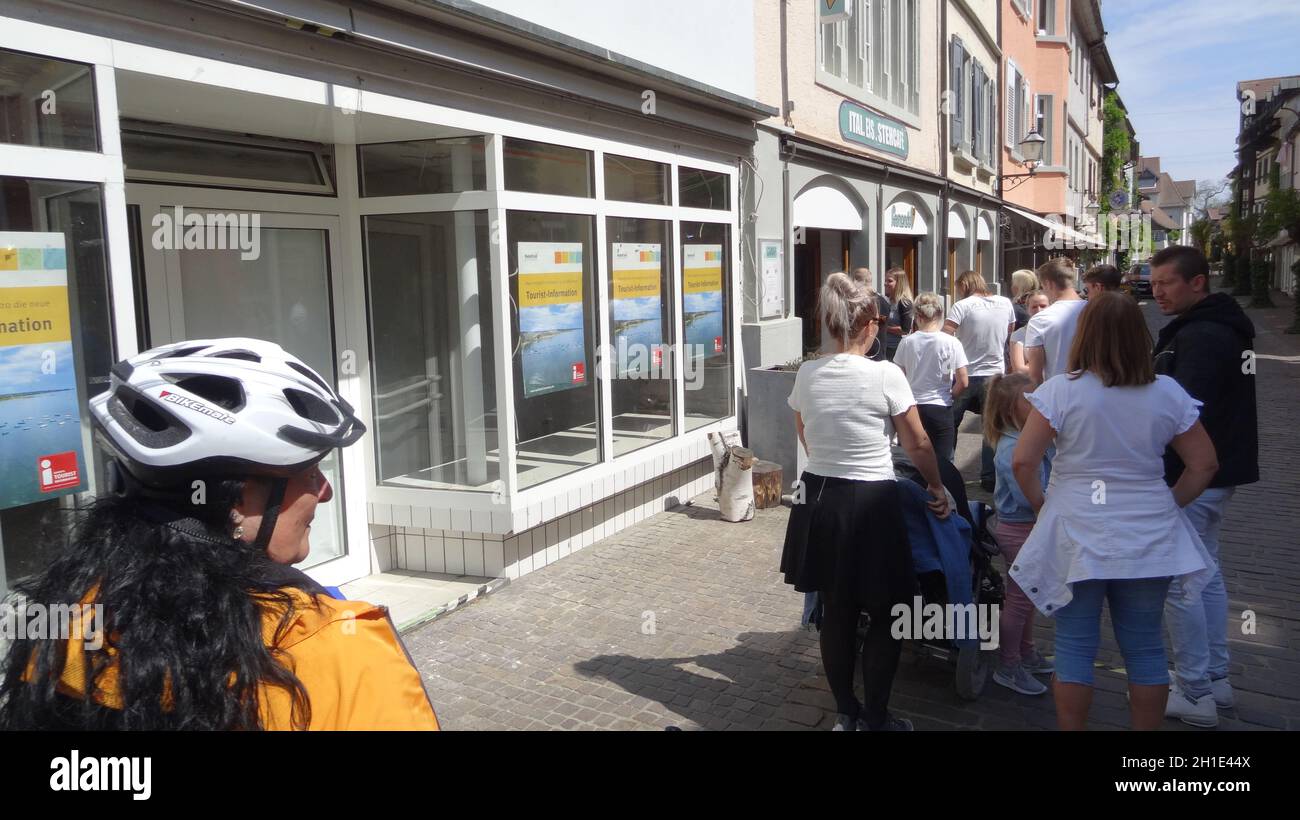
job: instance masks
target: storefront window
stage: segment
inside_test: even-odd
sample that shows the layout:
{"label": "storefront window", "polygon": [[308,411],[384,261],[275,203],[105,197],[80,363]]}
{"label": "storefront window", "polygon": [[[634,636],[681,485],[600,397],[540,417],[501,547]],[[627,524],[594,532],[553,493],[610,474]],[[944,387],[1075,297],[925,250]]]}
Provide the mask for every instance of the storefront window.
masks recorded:
{"label": "storefront window", "polygon": [[579,197],[594,197],[593,165],[591,151],[513,138],[504,138],[504,185],[507,190]]}
{"label": "storefront window", "polygon": [[610,362],[613,439],[615,457],[673,436],[673,409],[672,350],[675,336],[670,307],[674,296],[670,273],[668,240],[670,233],[669,223],[661,221],[611,217],[607,219],[610,305],[608,318],[610,329],[610,349],[606,354]]}
{"label": "storefront window", "polygon": [[683,167],[679,167],[679,204],[683,207],[703,208],[721,210],[730,209],[730,175],[723,173]]}
{"label": "storefront window", "polygon": [[99,150],[92,68],[87,65],[0,49],[0,142],[55,148],[91,151]]}
{"label": "storefront window", "polygon": [[122,150],[129,180],[171,183],[188,183],[207,186],[264,189],[308,193],[333,193],[333,186],[320,146],[249,137],[243,140],[236,133],[229,140],[200,138],[148,130],[124,129],[122,136]]}
{"label": "storefront window", "polygon": [[604,179],[606,199],[639,203],[671,205],[671,193],[669,189],[669,166],[663,163],[611,154],[604,154]]}
{"label": "storefront window", "polygon": [[103,465],[91,442],[87,400],[107,388],[114,351],[105,248],[102,192],[98,185],[0,177],[0,320],[7,328],[0,340],[0,521],[0,590],[46,565],[66,538],[70,518],[65,514],[99,484]]}
{"label": "storefront window", "polygon": [[484,155],[485,139],[480,136],[362,145],[358,147],[361,176],[361,195],[365,197],[449,193],[487,188]]}
{"label": "storefront window", "polygon": [[443,487],[490,491],[500,475],[493,345],[496,337],[492,319],[487,213],[482,211],[367,216],[364,221],[369,292],[376,452],[379,482],[388,486]]}
{"label": "storefront window", "polygon": [[518,487],[526,488],[597,463],[601,459],[598,390],[594,366],[597,338],[593,216],[510,211],[507,216],[508,258],[513,306],[512,327]]}
{"label": "storefront window", "polygon": [[682,223],[681,228],[682,258],[682,303],[684,331],[683,366],[685,424],[688,431],[734,414],[732,355],[730,344],[730,227],[724,224],[702,223]]}

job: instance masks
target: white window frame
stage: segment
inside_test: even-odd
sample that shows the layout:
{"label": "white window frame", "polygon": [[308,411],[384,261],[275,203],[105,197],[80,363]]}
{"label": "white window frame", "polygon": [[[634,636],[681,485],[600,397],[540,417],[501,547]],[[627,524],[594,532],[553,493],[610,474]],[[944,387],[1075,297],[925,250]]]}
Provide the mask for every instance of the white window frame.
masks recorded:
{"label": "white window frame", "polygon": [[[1056,32],[1056,0],[1032,0],[1034,7],[1032,22],[1036,36],[1054,36]],[[1045,28],[1041,27],[1044,22],[1039,19],[1045,8],[1046,12]]]}
{"label": "white window frame", "polygon": [[1040,119],[1046,127],[1038,132],[1044,137],[1042,165],[1047,166],[1053,165],[1054,152],[1052,150],[1052,142],[1054,135],[1054,95],[1039,94],[1034,96],[1034,110],[1033,127],[1037,129]]}
{"label": "white window frame", "polygon": [[[859,47],[862,58],[863,84],[859,86],[849,81],[846,63],[842,61],[841,76],[827,70],[824,25],[835,25],[838,31],[849,32],[849,20],[823,25],[816,17],[817,9],[808,9],[814,15],[815,37],[814,75],[817,84],[865,105],[914,128],[921,128],[920,83],[919,0],[861,0],[853,5],[852,18],[859,21],[857,31],[860,38],[869,38]],[[900,63],[897,78],[892,63],[895,56],[894,23],[896,15],[902,28],[899,34]],[[843,54],[846,62],[849,53],[845,43]],[[846,34],[839,37],[842,42],[848,38]],[[895,15],[895,6],[900,13]]]}

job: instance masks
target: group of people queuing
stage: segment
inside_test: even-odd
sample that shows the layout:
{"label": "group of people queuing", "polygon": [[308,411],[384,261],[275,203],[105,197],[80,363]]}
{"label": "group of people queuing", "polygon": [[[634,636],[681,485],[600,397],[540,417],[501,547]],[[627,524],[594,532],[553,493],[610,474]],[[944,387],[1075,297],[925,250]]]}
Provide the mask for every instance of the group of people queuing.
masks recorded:
{"label": "group of people queuing", "polygon": [[[1107,607],[1127,674],[1132,727],[1153,730],[1168,716],[1202,728],[1218,725],[1218,710],[1234,706],[1227,643],[1227,598],[1219,558],[1219,529],[1235,487],[1259,480],[1251,321],[1233,297],[1211,291],[1209,264],[1199,249],[1173,245],[1150,259],[1154,305],[1170,320],[1153,340],[1139,303],[1121,290],[1121,273],[1112,265],[1096,265],[1081,275],[1067,257],[1010,274],[1010,298],[995,294],[975,270],[957,276],[951,306],[935,293],[913,294],[904,270],[886,271],[883,294],[874,294],[868,270],[831,274],[820,293],[819,317],[835,346],[799,369],[789,402],[808,460],[801,481],[807,492],[789,520],[780,569],[798,591],[819,593],[824,607],[820,638],[824,670],[837,705],[836,730],[907,730],[911,722],[888,713],[888,699],[901,647],[888,633],[892,606],[911,603],[917,585],[889,449],[893,433],[927,483],[931,510],[941,518],[949,513],[939,470],[954,458],[958,431],[967,412],[982,416],[979,484],[993,495],[993,529],[1010,577],[1000,616],[995,682],[1026,696],[1043,695],[1049,688],[1036,676],[1051,674],[1060,728],[1084,729],[1091,703],[1103,605]],[[866,705],[854,693],[856,625],[861,611],[871,620],[861,654]],[[1036,613],[1054,619],[1054,644],[1048,656],[1031,639]],[[1172,672],[1165,653],[1164,629],[1174,651]]]}

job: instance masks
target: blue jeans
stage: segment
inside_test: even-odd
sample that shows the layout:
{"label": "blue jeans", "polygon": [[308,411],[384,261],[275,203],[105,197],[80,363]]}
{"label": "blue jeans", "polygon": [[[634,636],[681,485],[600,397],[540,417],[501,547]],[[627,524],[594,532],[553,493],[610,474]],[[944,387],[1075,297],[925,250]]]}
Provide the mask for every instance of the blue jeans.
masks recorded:
{"label": "blue jeans", "polygon": [[1073,598],[1055,614],[1055,677],[1062,682],[1092,685],[1095,661],[1099,647],[1102,604],[1107,600],[1115,637],[1123,656],[1130,684],[1147,685],[1168,684],[1169,679],[1164,650],[1161,619],[1170,580],[1167,576],[1158,578],[1078,581],[1072,585]]}
{"label": "blue jeans", "polygon": [[1211,681],[1227,677],[1229,658],[1227,640],[1228,600],[1219,559],[1219,533],[1225,509],[1236,488],[1227,487],[1206,490],[1184,510],[1215,562],[1214,575],[1197,599],[1189,601],[1182,596],[1180,582],[1176,578],[1171,585],[1166,610],[1176,673],[1180,687],[1189,697],[1198,698],[1211,693]]}

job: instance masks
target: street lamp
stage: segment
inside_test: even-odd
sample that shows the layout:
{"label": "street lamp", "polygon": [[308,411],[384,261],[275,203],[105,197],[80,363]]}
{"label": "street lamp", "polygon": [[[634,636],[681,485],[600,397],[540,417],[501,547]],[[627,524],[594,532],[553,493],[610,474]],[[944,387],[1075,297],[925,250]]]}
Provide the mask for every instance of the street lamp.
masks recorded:
{"label": "street lamp", "polygon": [[1084,211],[1091,216],[1095,216],[1100,212],[1101,206],[1095,196],[1093,196],[1088,203],[1084,205]]}
{"label": "street lamp", "polygon": [[1041,162],[1044,148],[1046,142],[1045,138],[1034,129],[1029,132],[1019,144],[1020,152],[1031,169],[1031,173],[1036,166]]}
{"label": "street lamp", "polygon": [[1013,188],[1019,185],[1026,179],[1034,175],[1037,167],[1041,163],[1046,140],[1037,130],[1032,130],[1017,144],[1025,165],[1029,168],[1028,173],[1018,174],[1003,174],[1003,179],[1017,179],[1019,180],[1008,187]]}

